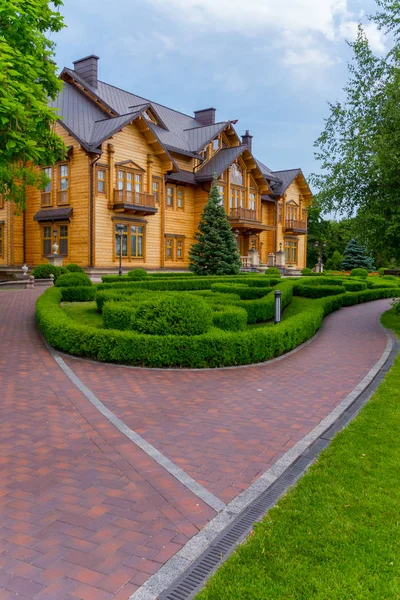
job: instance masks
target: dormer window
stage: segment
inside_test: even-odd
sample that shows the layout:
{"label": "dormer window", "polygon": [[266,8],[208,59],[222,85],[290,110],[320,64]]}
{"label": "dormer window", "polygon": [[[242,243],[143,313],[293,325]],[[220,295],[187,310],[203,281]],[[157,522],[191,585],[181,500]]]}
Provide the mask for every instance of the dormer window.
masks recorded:
{"label": "dormer window", "polygon": [[215,153],[218,149],[219,150],[220,145],[220,141],[219,138],[217,138],[213,140],[213,150]]}
{"label": "dormer window", "polygon": [[149,109],[148,108],[145,112],[144,110],[143,116],[147,121],[152,122],[152,123],[157,125],[157,121],[156,119]]}

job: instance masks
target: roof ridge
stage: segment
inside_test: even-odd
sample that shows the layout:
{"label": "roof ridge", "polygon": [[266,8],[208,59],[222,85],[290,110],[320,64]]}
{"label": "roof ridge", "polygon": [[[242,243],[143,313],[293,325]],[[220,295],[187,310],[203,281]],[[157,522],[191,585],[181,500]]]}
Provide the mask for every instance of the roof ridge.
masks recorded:
{"label": "roof ridge", "polygon": [[[108,121],[120,118],[130,116],[140,111],[136,110],[131,112],[119,114],[115,116],[109,116],[109,118],[96,120],[95,123],[99,123],[101,122]],[[140,104],[142,105],[137,105],[137,107],[146,106],[146,104]]]}
{"label": "roof ridge", "polygon": [[187,117],[197,122],[195,118],[181,111],[176,110],[158,102],[153,101],[128,91],[121,88],[112,84],[99,80],[97,80],[101,83],[110,87],[112,87],[118,90],[123,92],[137,97],[143,99],[152,104],[154,104],[162,107]]}
{"label": "roof ridge", "polygon": [[182,130],[184,131],[192,131],[196,129],[209,127],[217,125],[221,125],[230,123],[230,121],[221,121],[219,122],[218,122],[206,125],[200,125],[192,128],[188,128]]}
{"label": "roof ridge", "polygon": [[290,169],[281,169],[274,171],[272,171],[272,173],[283,172],[295,171],[296,170],[301,171],[301,168],[294,168]]}

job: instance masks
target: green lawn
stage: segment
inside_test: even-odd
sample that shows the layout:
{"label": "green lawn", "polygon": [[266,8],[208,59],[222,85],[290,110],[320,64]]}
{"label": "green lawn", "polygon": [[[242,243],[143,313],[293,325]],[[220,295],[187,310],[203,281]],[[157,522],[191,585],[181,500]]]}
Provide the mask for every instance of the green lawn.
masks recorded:
{"label": "green lawn", "polygon": [[60,304],[61,307],[67,315],[79,323],[89,325],[98,328],[103,328],[103,317],[97,310],[96,302],[92,302],[64,302]]}
{"label": "green lawn", "polygon": [[[347,429],[340,433],[303,478],[255,528],[254,533],[223,566],[196,598],[201,600],[394,600],[400,597],[400,356],[372,399]],[[382,318],[384,325],[396,329],[400,334],[400,319],[391,311]]]}

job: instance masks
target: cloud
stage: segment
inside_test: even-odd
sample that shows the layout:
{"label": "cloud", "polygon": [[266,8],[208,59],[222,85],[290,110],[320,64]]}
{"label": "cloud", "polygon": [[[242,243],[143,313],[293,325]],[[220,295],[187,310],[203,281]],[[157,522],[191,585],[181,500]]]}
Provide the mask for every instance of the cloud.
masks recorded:
{"label": "cloud", "polygon": [[241,0],[148,0],[153,4],[168,12],[176,20],[189,21],[199,26],[203,26],[209,29],[234,30],[249,34],[256,33],[265,28],[281,29],[282,27],[295,31],[314,31],[319,32],[329,38],[334,38],[336,27],[335,20],[347,14],[347,0],[246,0],[246,3]]}

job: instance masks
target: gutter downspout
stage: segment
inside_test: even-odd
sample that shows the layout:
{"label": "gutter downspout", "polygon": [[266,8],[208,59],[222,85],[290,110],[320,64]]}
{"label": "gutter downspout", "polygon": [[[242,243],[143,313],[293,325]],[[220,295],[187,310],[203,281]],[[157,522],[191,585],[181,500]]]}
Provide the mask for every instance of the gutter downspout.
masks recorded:
{"label": "gutter downspout", "polygon": [[95,159],[89,163],[89,264],[89,268],[93,268],[93,263],[94,231],[94,190],[93,181],[94,165],[97,163],[101,156],[101,154],[97,154]]}

